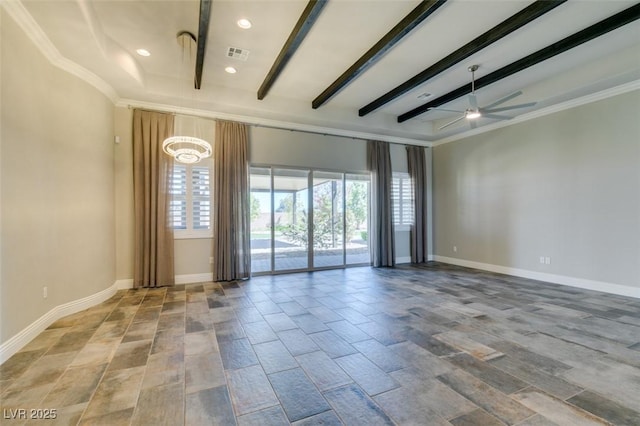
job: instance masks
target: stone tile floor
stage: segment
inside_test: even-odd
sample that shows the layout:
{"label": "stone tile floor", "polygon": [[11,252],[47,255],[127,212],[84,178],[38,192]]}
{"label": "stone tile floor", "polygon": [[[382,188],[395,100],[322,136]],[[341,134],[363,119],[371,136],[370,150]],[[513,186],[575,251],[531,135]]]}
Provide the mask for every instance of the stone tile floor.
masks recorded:
{"label": "stone tile floor", "polygon": [[[103,304],[58,320],[0,367],[1,424],[160,425],[284,425],[340,424],[355,425],[395,424],[404,425],[640,425],[640,300],[433,263],[421,267],[403,266],[393,269],[358,268],[274,276],[264,276],[237,283],[207,283],[165,288],[121,291]],[[18,419],[23,408],[27,417],[55,413],[56,420]]]}

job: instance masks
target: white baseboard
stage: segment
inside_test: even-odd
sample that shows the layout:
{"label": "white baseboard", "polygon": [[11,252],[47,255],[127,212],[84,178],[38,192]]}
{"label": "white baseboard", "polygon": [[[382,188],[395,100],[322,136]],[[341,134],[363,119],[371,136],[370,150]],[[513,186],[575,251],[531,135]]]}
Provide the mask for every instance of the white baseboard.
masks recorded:
{"label": "white baseboard", "polygon": [[614,294],[636,298],[640,298],[640,287],[634,287],[610,283],[566,276],[539,272],[472,261],[435,255],[432,259],[439,262],[445,263],[499,273],[563,285]]}
{"label": "white baseboard", "polygon": [[[175,275],[175,284],[185,284],[205,282],[211,282],[213,279],[213,273],[202,273],[196,274]],[[133,279],[121,279],[117,280],[115,284],[118,290],[127,289],[133,289]]]}
{"label": "white baseboard", "polygon": [[194,283],[209,282],[213,281],[213,272],[209,273],[192,274],[180,275],[175,275],[175,284],[185,284]]}
{"label": "white baseboard", "polygon": [[133,279],[121,279],[116,281],[114,285],[115,285],[118,290],[123,290],[132,289],[133,287]]}
{"label": "white baseboard", "polygon": [[[133,279],[120,279],[108,288],[92,295],[70,302],[57,306],[52,309],[21,331],[2,344],[0,346],[0,364],[4,363],[9,358],[25,346],[39,334],[57,320],[65,316],[73,314],[89,308],[103,302],[111,297],[119,290],[124,290],[133,288]],[[213,273],[204,273],[202,274],[178,275],[175,278],[176,284],[182,284],[213,281]]]}
{"label": "white baseboard", "polygon": [[9,358],[25,346],[39,334],[57,320],[63,317],[83,310],[89,308],[106,300],[113,296],[119,288],[117,282],[111,286],[99,292],[81,299],[69,302],[55,307],[18,333],[5,342],[0,345],[0,364],[4,363]]}

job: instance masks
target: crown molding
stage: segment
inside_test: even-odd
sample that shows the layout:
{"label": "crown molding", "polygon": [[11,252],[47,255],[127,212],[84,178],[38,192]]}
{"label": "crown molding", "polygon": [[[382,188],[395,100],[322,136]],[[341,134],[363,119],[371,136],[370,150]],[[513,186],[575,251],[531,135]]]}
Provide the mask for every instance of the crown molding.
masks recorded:
{"label": "crown molding", "polygon": [[105,95],[117,106],[137,107],[187,115],[192,115],[207,118],[237,121],[260,127],[275,128],[357,139],[378,140],[400,144],[431,146],[430,142],[423,140],[370,133],[313,125],[241,115],[222,113],[220,112],[180,108],[178,112],[175,106],[128,99],[121,99],[114,88],[97,75],[67,58],[62,55],[24,6],[21,0],[2,0],[0,4],[22,29],[29,38],[51,64],[75,76],[91,85]]}
{"label": "crown molding", "polygon": [[434,147],[459,140],[467,138],[498,129],[535,119],[584,105],[640,89],[640,80],[636,80],[631,82],[623,84],[591,94],[553,105],[518,116],[510,120],[501,121],[484,126],[438,140],[432,142],[432,147]]}
{"label": "crown molding", "polygon": [[494,123],[444,138],[432,140],[408,138],[315,125],[263,118],[246,115],[232,114],[198,109],[178,108],[171,105],[121,98],[112,86],[95,74],[62,55],[26,9],[20,0],[1,0],[0,4],[15,21],[51,64],[75,76],[91,85],[110,99],[116,107],[133,107],[213,119],[236,121],[259,127],[271,128],[363,140],[378,140],[398,144],[434,147],[513,125],[611,97],[640,89],[640,79],[584,96],[524,114],[511,119]]}
{"label": "crown molding", "polygon": [[40,51],[49,61],[53,65],[71,74],[88,83],[102,93],[115,104],[119,98],[115,90],[106,82],[101,78],[87,69],[64,57],[55,46],[37,23],[26,9],[20,0],[2,0],[0,3],[7,13],[11,16]]}
{"label": "crown molding", "polygon": [[356,139],[377,140],[400,144],[431,146],[430,142],[423,140],[340,129],[329,127],[312,125],[248,116],[201,110],[180,108],[178,112],[175,106],[120,98],[114,88],[97,75],[63,56],[30,14],[20,0],[1,0],[0,4],[17,23],[50,63],[88,83],[105,95],[117,106],[137,107],[165,112],[177,113],[215,119],[220,119],[243,122],[254,126],[274,128],[350,138]]}
{"label": "crown molding", "polygon": [[206,110],[177,107],[166,104],[148,102],[130,99],[119,99],[116,103],[116,107],[138,108],[182,115],[186,115],[217,120],[224,120],[240,122],[257,127],[262,127],[332,136],[354,139],[369,140],[377,140],[396,144],[415,145],[429,147],[433,146],[431,142],[423,140],[385,135],[321,126],[269,119],[252,116],[226,113]]}

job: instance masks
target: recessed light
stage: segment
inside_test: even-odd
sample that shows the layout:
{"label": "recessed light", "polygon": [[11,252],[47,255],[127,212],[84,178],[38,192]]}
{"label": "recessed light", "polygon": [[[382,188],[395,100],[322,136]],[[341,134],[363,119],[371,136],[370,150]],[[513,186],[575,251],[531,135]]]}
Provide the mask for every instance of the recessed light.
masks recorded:
{"label": "recessed light", "polygon": [[148,50],[140,48],[141,49],[137,49],[136,52],[138,55],[146,57],[150,56],[151,54]]}
{"label": "recessed light", "polygon": [[234,67],[230,66],[227,66],[225,69],[226,72],[231,74],[235,74],[237,71]]}
{"label": "recessed light", "polygon": [[246,18],[242,18],[237,21],[237,25],[241,28],[244,29],[248,29],[252,27],[252,23],[247,19]]}

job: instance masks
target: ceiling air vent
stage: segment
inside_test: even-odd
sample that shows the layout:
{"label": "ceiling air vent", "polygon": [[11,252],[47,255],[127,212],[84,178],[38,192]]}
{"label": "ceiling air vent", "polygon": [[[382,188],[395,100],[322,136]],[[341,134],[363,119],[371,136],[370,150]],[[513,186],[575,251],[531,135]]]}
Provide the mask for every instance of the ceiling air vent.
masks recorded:
{"label": "ceiling air vent", "polygon": [[243,61],[246,61],[250,52],[246,49],[243,49],[235,47],[229,47],[227,51],[227,57]]}

